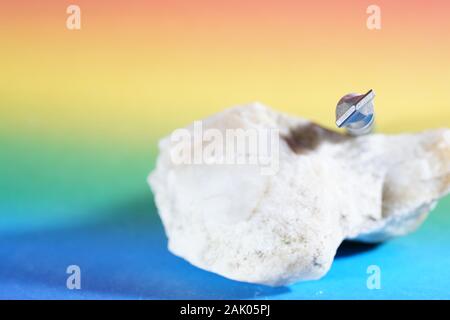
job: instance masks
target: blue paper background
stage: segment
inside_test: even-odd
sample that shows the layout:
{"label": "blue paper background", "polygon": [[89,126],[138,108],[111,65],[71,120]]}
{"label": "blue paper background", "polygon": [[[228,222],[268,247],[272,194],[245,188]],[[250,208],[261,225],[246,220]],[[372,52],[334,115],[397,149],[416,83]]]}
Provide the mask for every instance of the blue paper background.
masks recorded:
{"label": "blue paper background", "polygon": [[[329,273],[322,280],[294,284],[290,286],[275,288],[232,281],[197,268],[167,252],[165,235],[149,193],[128,203],[105,209],[109,213],[106,217],[77,225],[71,224],[64,227],[38,228],[26,231],[3,231],[0,235],[0,298],[39,299],[261,299],[409,299],[429,298],[434,299],[450,298],[450,262],[449,247],[450,239],[448,213],[450,198],[444,199],[419,231],[378,246],[347,244],[341,248]],[[66,267],[72,263],[81,267],[81,290],[67,290],[66,285]],[[366,268],[373,263],[381,268],[381,290],[368,290]]]}

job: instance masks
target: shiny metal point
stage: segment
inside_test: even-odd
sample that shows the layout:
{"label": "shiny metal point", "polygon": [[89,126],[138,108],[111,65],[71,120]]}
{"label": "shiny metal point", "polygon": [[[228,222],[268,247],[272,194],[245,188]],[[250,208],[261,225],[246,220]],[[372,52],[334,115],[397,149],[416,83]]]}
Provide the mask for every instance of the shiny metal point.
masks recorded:
{"label": "shiny metal point", "polygon": [[352,135],[363,135],[371,132],[374,126],[374,108],[373,101],[375,94],[372,89],[364,94],[358,94],[352,93],[346,95],[340,99],[336,107],[336,124],[339,128],[343,127],[346,128],[347,132]]}

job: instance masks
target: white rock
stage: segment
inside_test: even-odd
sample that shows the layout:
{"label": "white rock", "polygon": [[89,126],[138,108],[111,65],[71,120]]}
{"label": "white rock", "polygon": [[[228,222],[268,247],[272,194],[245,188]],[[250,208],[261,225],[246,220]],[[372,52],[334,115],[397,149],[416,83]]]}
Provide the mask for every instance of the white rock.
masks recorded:
{"label": "white rock", "polygon": [[[422,223],[438,199],[450,191],[450,129],[433,130],[415,134],[387,135],[375,134],[353,138],[330,131],[308,121],[276,112],[260,104],[231,108],[202,121],[203,132],[214,127],[225,136],[227,129],[279,130],[279,145],[270,150],[273,162],[279,161],[275,174],[263,174],[262,164],[175,164],[173,156],[174,148],[182,146],[194,154],[214,142],[203,141],[192,125],[187,129],[197,140],[185,140],[182,144],[171,140],[170,136],[160,141],[160,152],[155,170],[148,178],[154,193],[157,206],[169,240],[169,250],[196,266],[236,280],[272,285],[284,285],[300,280],[319,279],[329,270],[337,249],[344,238],[370,242],[378,242],[413,231]],[[209,160],[220,160],[220,153],[211,154]],[[247,151],[244,156],[248,163],[251,153]],[[238,153],[227,149],[225,155]]]}

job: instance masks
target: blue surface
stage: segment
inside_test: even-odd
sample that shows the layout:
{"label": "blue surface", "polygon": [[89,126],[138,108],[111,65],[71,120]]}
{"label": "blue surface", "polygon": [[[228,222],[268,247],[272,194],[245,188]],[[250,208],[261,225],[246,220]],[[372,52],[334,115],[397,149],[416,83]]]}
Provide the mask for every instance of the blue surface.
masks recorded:
{"label": "blue surface", "polygon": [[[98,221],[72,226],[0,234],[0,298],[14,298],[73,299],[80,298],[103,299],[309,299],[385,299],[450,298],[450,238],[448,213],[442,208],[449,208],[450,198],[446,198],[420,230],[412,234],[378,246],[347,244],[341,247],[330,272],[319,281],[303,282],[291,286],[275,288],[232,281],[197,268],[169,253],[166,248],[167,241],[149,194],[125,204],[103,209],[114,213]],[[80,265],[82,275],[81,290],[67,290],[66,285],[66,267],[72,264]],[[366,288],[367,267],[373,264],[381,267],[381,290],[370,290]]]}

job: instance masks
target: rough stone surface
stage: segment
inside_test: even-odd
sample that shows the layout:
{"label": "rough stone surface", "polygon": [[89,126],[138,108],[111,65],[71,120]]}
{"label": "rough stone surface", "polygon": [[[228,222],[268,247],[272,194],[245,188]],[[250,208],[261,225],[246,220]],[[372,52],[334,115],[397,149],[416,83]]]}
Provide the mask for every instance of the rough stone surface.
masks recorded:
{"label": "rough stone surface", "polygon": [[[279,169],[275,175],[263,175],[257,165],[174,164],[169,153],[173,145],[169,137],[160,141],[160,151],[155,171],[148,177],[169,242],[169,250],[196,266],[235,280],[272,285],[283,285],[302,280],[318,279],[326,274],[330,267],[338,247],[344,239],[378,242],[413,231],[423,222],[438,200],[450,191],[450,129],[431,130],[414,134],[387,135],[375,134],[353,138],[328,130],[306,120],[279,113],[260,104],[256,103],[226,110],[203,121],[203,128],[218,128],[222,133],[226,129],[258,129],[277,128],[280,133],[279,150]],[[196,143],[192,149],[200,147],[207,142]],[[194,131],[192,126],[187,130]]]}

